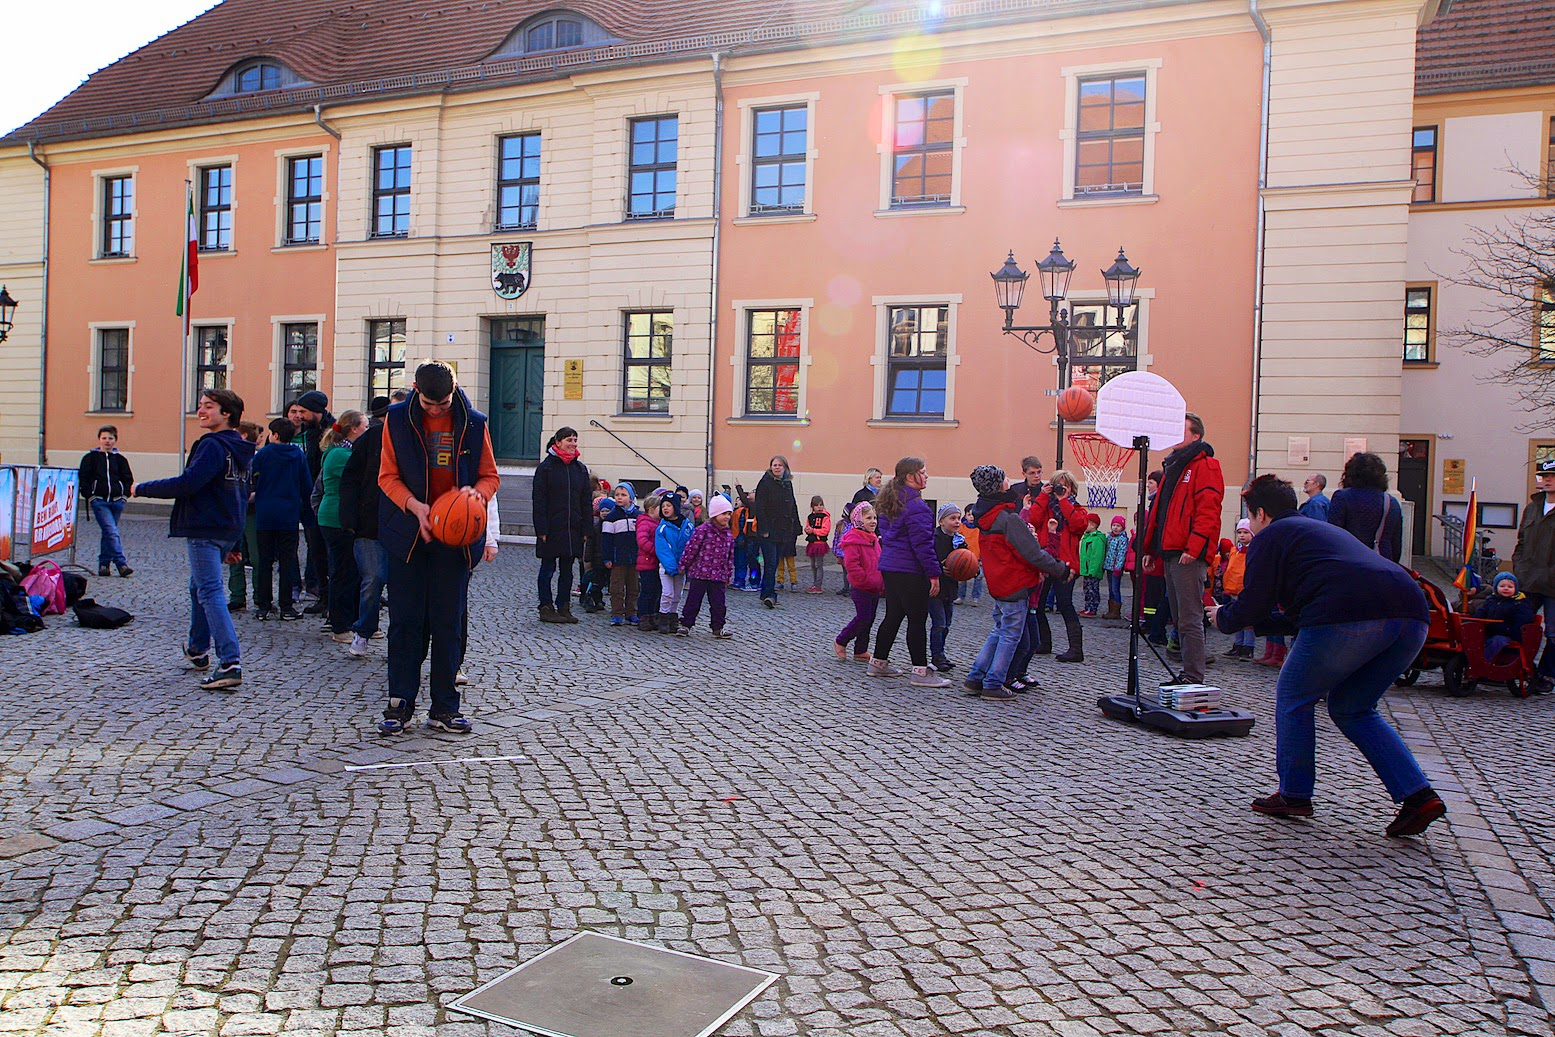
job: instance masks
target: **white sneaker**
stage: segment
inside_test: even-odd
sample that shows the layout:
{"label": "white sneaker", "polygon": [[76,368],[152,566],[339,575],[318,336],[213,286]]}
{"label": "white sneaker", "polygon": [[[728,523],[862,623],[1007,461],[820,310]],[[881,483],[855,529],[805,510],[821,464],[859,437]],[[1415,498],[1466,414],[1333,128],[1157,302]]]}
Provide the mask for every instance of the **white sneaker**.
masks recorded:
{"label": "white sneaker", "polygon": [[457,672],[454,682],[456,686],[468,685],[469,681],[468,678],[462,669]]}
{"label": "white sneaker", "polygon": [[368,653],[369,640],[360,636],[353,636],[350,644],[347,650],[350,655],[356,657],[366,657]]}
{"label": "white sneaker", "polygon": [[916,687],[940,688],[950,686],[951,682],[935,673],[930,673],[927,668],[919,667],[913,667],[909,685]]}
{"label": "white sneaker", "polygon": [[902,675],[902,671],[892,668],[886,661],[878,659],[871,659],[867,667],[867,675],[874,677],[897,677]]}

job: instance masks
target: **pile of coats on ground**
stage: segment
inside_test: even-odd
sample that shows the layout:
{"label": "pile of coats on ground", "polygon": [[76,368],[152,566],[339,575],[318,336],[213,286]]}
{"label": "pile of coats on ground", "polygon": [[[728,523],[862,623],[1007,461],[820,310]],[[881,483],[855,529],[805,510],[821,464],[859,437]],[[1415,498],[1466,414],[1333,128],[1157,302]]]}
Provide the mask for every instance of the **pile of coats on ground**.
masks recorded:
{"label": "pile of coats on ground", "polygon": [[0,635],[34,633],[45,627],[44,617],[52,614],[63,615],[69,610],[74,612],[79,626],[94,629],[113,629],[129,623],[134,617],[123,609],[100,605],[93,599],[85,597],[88,581],[86,576],[78,572],[64,571],[52,559],[35,564],[0,561]]}

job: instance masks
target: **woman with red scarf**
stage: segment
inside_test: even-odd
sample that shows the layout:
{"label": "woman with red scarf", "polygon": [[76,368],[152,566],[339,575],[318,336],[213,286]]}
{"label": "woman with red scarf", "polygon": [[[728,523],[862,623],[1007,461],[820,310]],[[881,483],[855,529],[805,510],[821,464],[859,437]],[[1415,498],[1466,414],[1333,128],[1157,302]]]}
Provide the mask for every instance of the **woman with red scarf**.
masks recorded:
{"label": "woman with red scarf", "polygon": [[545,457],[537,467],[533,479],[533,522],[536,534],[536,553],[540,561],[538,580],[538,609],[540,621],[550,623],[577,623],[570,609],[573,572],[577,559],[584,555],[586,541],[593,531],[591,496],[593,481],[587,468],[579,459],[578,434],[572,427],[562,427],[547,441]]}

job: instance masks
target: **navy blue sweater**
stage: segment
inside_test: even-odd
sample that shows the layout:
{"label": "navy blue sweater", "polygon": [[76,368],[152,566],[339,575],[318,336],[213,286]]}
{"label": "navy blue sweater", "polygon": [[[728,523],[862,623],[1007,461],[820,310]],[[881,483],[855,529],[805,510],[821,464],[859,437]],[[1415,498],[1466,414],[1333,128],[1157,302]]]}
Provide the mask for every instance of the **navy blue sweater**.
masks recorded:
{"label": "navy blue sweater", "polygon": [[295,443],[272,442],[257,451],[252,463],[254,500],[253,504],[258,531],[295,531],[300,523],[306,526],[314,525],[313,514],[309,502],[312,486],[304,451]]}
{"label": "navy blue sweater", "polygon": [[184,472],[180,476],[137,484],[137,496],[174,499],[169,536],[218,540],[231,544],[241,535],[245,524],[247,508],[246,478],[256,448],[233,429],[203,435],[191,447]]}
{"label": "navy blue sweater", "polygon": [[1339,526],[1308,519],[1292,512],[1276,519],[1253,538],[1247,550],[1244,590],[1236,601],[1218,609],[1216,626],[1226,634],[1248,627],[1271,633],[1287,633],[1311,626],[1392,619],[1429,620],[1426,598],[1409,572],[1365,545]]}

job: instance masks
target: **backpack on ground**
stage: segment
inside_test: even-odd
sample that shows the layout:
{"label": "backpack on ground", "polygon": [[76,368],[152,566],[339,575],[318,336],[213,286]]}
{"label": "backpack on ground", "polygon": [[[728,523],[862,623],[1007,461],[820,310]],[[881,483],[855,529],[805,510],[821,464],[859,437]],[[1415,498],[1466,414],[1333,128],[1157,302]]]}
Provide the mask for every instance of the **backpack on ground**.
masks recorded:
{"label": "backpack on ground", "polygon": [[42,598],[44,603],[40,611],[43,615],[54,614],[64,615],[66,608],[66,592],[62,571],[54,561],[45,561],[34,566],[21,583],[21,587],[29,596]]}
{"label": "backpack on ground", "polygon": [[44,621],[33,612],[27,593],[19,584],[8,579],[0,579],[0,635],[15,633],[27,633],[36,632],[44,628]]}
{"label": "backpack on ground", "polygon": [[134,619],[133,615],[120,608],[100,605],[90,598],[84,598],[76,603],[73,607],[79,626],[91,629],[114,629],[124,626]]}

